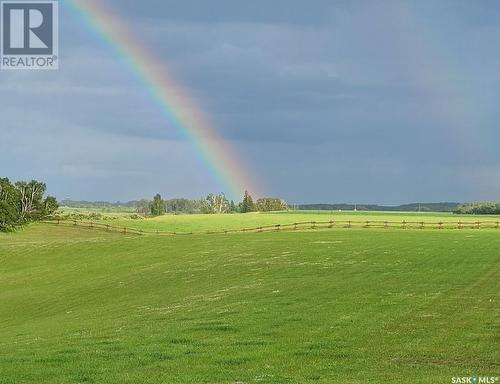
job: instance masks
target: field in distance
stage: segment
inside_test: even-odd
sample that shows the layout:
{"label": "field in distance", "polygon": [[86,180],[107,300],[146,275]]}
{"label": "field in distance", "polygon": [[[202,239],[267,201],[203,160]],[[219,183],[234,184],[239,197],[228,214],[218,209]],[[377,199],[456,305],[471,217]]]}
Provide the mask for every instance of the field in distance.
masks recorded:
{"label": "field in distance", "polygon": [[195,232],[242,229],[281,224],[292,224],[297,222],[326,221],[334,220],[343,221],[349,220],[362,222],[369,221],[381,221],[400,222],[404,220],[410,222],[456,222],[460,221],[467,222],[495,222],[500,220],[500,216],[490,215],[457,215],[450,213],[389,212],[364,212],[342,211],[296,211],[268,213],[227,214],[221,215],[191,214],[169,214],[152,218],[141,218],[129,212],[116,212],[112,213],[96,210],[76,209],[70,209],[62,207],[62,212],[87,214],[92,213],[102,213],[103,219],[98,221],[103,223],[148,231]]}
{"label": "field in distance", "polygon": [[[498,376],[500,355],[498,347],[500,274],[500,237],[497,231],[416,231],[341,229],[332,231],[162,237],[145,237],[36,223],[14,234],[0,234],[0,383],[270,383],[408,383],[451,383],[451,377],[475,375]],[[203,216],[203,220],[217,227],[222,216]],[[165,222],[180,217],[164,217]]]}

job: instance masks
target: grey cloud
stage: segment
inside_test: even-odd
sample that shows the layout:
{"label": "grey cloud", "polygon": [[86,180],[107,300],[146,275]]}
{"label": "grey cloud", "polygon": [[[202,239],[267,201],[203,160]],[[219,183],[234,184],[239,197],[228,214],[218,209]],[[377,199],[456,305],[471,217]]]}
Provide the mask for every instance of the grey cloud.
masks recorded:
{"label": "grey cloud", "polygon": [[[307,1],[291,0],[242,2],[236,1],[112,1],[107,2],[125,18],[131,31],[155,54],[213,118],[214,126],[268,186],[268,192],[298,202],[344,201],[401,203],[418,200],[460,200],[498,198],[500,156],[496,146],[500,139],[499,76],[500,7],[497,2],[436,1]],[[14,179],[36,177],[45,178],[58,197],[119,200],[148,196],[158,190],[168,195],[197,197],[220,188],[197,158],[192,147],[164,115],[140,81],[108,44],[89,31],[75,14],[62,9],[61,68],[58,72],[0,73],[1,136],[0,145],[0,165],[2,172]]]}

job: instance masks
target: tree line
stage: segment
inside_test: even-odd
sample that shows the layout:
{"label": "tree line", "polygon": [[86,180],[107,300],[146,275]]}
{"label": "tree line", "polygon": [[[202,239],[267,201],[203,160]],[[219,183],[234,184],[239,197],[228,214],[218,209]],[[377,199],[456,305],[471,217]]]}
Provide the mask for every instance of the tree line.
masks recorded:
{"label": "tree line", "polygon": [[208,194],[205,198],[197,200],[179,199],[163,200],[160,194],[156,194],[152,200],[142,200],[137,203],[137,212],[143,215],[159,216],[168,213],[192,213],[215,214],[245,213],[256,212],[260,212],[283,211],[288,210],[288,204],[283,200],[276,198],[260,198],[255,201],[248,191],[245,191],[242,201],[237,203],[233,200],[228,200],[224,193],[216,194]]}
{"label": "tree line", "polygon": [[42,182],[36,180],[26,181],[18,181],[12,184],[8,178],[0,178],[0,231],[4,232],[13,230],[17,227],[27,223],[43,219],[53,214],[58,208],[58,204],[56,198],[52,196],[45,197],[46,185]]}
{"label": "tree line", "polygon": [[475,214],[479,215],[490,214],[500,214],[500,203],[490,202],[477,202],[473,203],[468,203],[460,205],[453,213],[460,214]]}
{"label": "tree line", "polygon": [[295,207],[299,210],[317,210],[340,211],[351,211],[355,210],[360,211],[378,211],[401,212],[454,212],[460,205],[460,203],[452,202],[441,202],[439,203],[415,203],[391,206],[372,204],[340,204],[342,203],[334,204],[300,204]]}

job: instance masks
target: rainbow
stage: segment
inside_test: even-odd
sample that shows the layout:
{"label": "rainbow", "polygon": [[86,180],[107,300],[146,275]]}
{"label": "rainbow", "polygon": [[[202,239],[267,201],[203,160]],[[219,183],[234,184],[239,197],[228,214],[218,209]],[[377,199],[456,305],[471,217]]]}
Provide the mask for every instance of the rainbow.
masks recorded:
{"label": "rainbow", "polygon": [[261,193],[261,189],[247,170],[243,165],[235,152],[228,142],[219,136],[213,128],[209,118],[197,104],[185,89],[175,80],[173,75],[164,64],[149,51],[131,32],[125,24],[112,9],[105,7],[99,0],[65,0],[61,2],[80,15],[87,26],[110,45],[140,80],[151,96],[161,109],[166,118],[190,141],[203,162],[228,195],[234,198],[240,197],[245,189],[257,194]]}

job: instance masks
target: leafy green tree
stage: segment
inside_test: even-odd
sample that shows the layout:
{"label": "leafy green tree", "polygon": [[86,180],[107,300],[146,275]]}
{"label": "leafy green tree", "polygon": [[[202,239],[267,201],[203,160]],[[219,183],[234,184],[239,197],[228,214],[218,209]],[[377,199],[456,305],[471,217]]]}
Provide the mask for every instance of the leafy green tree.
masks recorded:
{"label": "leafy green tree", "polygon": [[217,195],[213,194],[209,194],[203,203],[203,212],[209,214],[223,214],[228,212],[230,207],[229,203],[227,199],[223,193]]}
{"label": "leafy green tree", "polygon": [[20,181],[15,183],[15,188],[18,190],[20,199],[19,203],[20,215],[21,221],[25,222],[38,219],[43,215],[43,196],[46,190],[46,185],[43,183],[32,179],[30,182]]}
{"label": "leafy green tree", "polygon": [[20,221],[19,212],[17,208],[19,196],[17,191],[7,178],[0,178],[0,231],[7,231],[12,230],[15,226]]}
{"label": "leafy green tree", "polygon": [[262,212],[283,211],[288,210],[288,204],[284,201],[280,199],[276,198],[260,198],[262,199],[258,199],[256,203],[256,207],[257,211]]}
{"label": "leafy green tree", "polygon": [[156,194],[153,199],[153,201],[151,205],[151,214],[154,216],[160,216],[165,214],[166,210],[166,206],[164,200],[162,199],[160,194]]}
{"label": "leafy green tree", "polygon": [[35,180],[29,182],[19,181],[13,184],[6,178],[0,178],[0,231],[5,231],[12,230],[17,226],[32,221],[39,220],[54,213],[58,208],[57,200],[53,197],[49,196],[44,199],[44,194],[47,186],[43,183]]}
{"label": "leafy green tree", "polygon": [[12,231],[19,222],[19,217],[17,212],[14,206],[3,201],[0,201],[0,232]]}
{"label": "leafy green tree", "polygon": [[470,203],[464,204],[458,207],[454,212],[458,214],[500,214],[500,203],[490,202],[476,202],[474,203]]}
{"label": "leafy green tree", "polygon": [[175,199],[167,200],[167,211],[177,213],[196,213],[201,211],[202,205],[201,200],[192,200],[181,198],[177,198]]}
{"label": "leafy green tree", "polygon": [[59,205],[55,197],[51,196],[47,196],[43,202],[43,216],[45,217],[53,215],[57,210],[59,207]]}
{"label": "leafy green tree", "polygon": [[245,213],[254,212],[255,210],[255,205],[252,197],[248,191],[245,191],[244,197],[242,202],[240,206],[240,211],[241,213]]}

